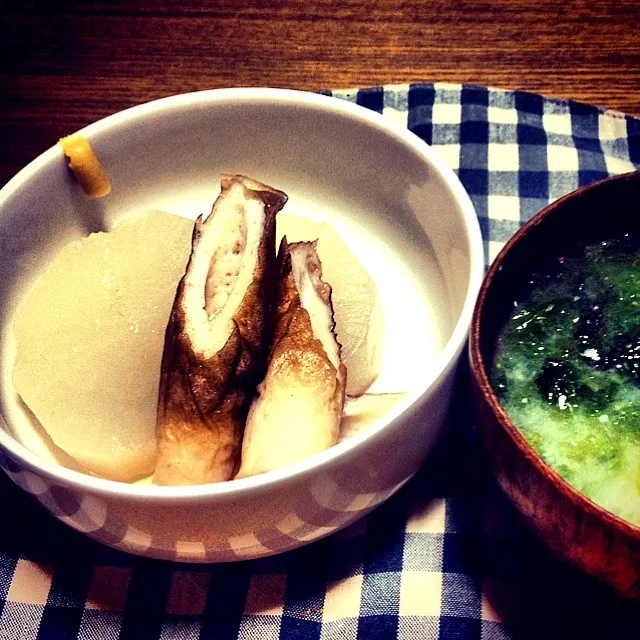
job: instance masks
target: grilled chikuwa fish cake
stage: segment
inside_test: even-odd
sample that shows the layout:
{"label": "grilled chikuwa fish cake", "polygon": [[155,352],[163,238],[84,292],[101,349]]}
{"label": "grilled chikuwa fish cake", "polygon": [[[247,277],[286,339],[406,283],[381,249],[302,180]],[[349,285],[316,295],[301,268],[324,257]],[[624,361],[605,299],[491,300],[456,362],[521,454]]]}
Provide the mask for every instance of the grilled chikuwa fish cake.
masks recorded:
{"label": "grilled chikuwa fish cake", "polygon": [[322,280],[322,268],[316,252],[315,242],[301,242],[290,244],[283,238],[279,252],[279,276],[275,334],[265,378],[258,388],[259,394],[252,404],[247,420],[242,450],[242,461],[238,477],[249,476],[285,467],[329,448],[338,442],[344,403],[347,372],[340,358],[341,347],[336,338],[330,286]]}
{"label": "grilled chikuwa fish cake", "polygon": [[154,483],[167,485],[210,483],[231,479],[238,461],[246,415],[257,384],[264,375],[276,278],[275,269],[275,227],[276,215],[288,199],[284,193],[243,176],[223,176],[221,192],[205,222],[201,217],[195,223],[191,254],[184,276],[179,284],[165,336],[157,415],[157,437],[158,453]]}

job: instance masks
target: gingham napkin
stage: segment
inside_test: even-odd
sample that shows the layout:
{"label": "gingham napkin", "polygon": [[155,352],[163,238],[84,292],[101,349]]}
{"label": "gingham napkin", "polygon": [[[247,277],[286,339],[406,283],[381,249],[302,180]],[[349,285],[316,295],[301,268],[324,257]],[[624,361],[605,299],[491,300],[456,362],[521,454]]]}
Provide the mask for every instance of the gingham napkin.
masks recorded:
{"label": "gingham napkin", "polygon": [[[94,543],[46,514],[3,475],[0,479],[3,518],[0,527],[0,639],[119,638],[137,640],[209,638],[285,639],[338,638],[463,638],[640,637],[640,605],[620,600],[603,587],[551,559],[526,530],[489,477],[469,414],[450,415],[449,435],[419,473],[401,492],[355,526],[318,543],[277,557],[225,565],[179,565],[133,557]],[[475,204],[483,234],[487,264],[518,227],[549,202],[578,187],[607,176],[640,168],[640,120],[586,105],[524,93],[449,84],[420,84],[335,92],[334,96],[366,106],[413,131],[435,148],[458,174]],[[467,393],[463,379],[458,394]]]}

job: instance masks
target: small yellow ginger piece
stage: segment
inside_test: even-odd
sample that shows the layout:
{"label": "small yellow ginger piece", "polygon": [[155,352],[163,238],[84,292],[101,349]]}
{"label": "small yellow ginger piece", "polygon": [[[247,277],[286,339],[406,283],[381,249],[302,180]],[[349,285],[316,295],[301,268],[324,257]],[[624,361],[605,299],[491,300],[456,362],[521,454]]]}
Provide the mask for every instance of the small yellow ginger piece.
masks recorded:
{"label": "small yellow ginger piece", "polygon": [[82,136],[75,133],[59,140],[68,165],[84,191],[89,197],[100,198],[108,195],[111,191],[111,185],[104,169],[88,141]]}

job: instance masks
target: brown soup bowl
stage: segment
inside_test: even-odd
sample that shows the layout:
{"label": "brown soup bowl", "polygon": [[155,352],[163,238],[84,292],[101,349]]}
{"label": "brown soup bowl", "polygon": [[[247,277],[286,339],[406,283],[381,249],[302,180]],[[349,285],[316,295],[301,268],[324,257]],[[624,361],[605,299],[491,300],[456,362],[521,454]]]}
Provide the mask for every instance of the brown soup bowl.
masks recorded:
{"label": "brown soup bowl", "polygon": [[498,483],[528,523],[554,555],[607,583],[626,596],[640,600],[640,527],[626,521],[593,502],[569,484],[543,460],[521,434],[502,407],[491,384],[490,373],[500,334],[512,312],[514,300],[536,270],[554,257],[562,256],[578,244],[596,243],[640,227],[640,171],[601,181],[578,190],[551,204],[523,226],[506,245],[491,266],[479,294],[471,326],[470,351],[473,400],[476,421]]}

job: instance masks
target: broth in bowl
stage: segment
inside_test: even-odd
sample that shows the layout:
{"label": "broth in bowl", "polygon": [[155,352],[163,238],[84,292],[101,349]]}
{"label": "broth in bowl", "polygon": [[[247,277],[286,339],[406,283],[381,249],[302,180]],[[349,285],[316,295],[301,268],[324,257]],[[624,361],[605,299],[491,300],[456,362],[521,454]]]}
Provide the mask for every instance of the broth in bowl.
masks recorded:
{"label": "broth in bowl", "polygon": [[501,337],[492,372],[492,383],[503,406],[514,424],[545,461],[584,495],[616,514],[636,524],[640,523],[640,234],[636,232],[582,248],[571,255],[561,256],[533,275],[529,288],[518,301]]}

